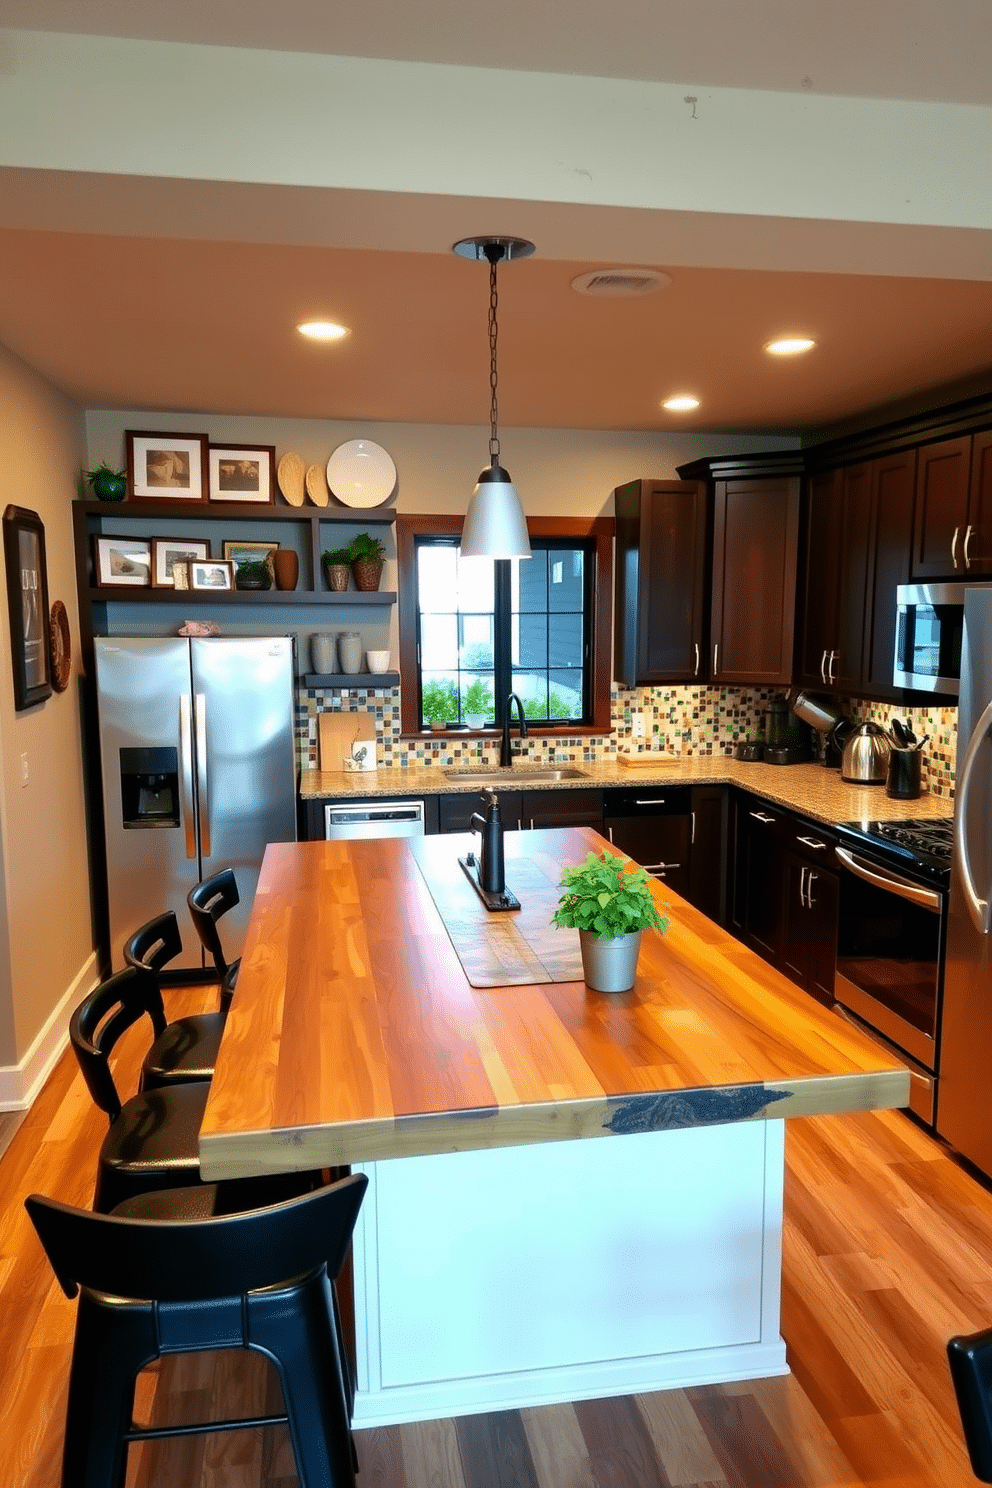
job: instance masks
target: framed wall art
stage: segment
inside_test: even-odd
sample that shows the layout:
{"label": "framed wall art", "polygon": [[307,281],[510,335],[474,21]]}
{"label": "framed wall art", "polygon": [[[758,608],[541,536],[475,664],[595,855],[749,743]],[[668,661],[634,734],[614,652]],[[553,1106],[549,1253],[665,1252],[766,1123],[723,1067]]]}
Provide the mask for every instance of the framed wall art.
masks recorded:
{"label": "framed wall art", "polygon": [[203,590],[215,592],[234,589],[233,564],[226,560],[209,559],[204,561],[194,560],[189,562],[190,590]]}
{"label": "framed wall art", "polygon": [[151,583],[151,544],[149,540],[97,535],[94,539],[94,579],[97,588],[118,587],[149,587]]}
{"label": "framed wall art", "polygon": [[223,556],[232,562],[235,570],[244,563],[263,561],[272,567],[271,558],[273,553],[279,549],[279,543],[274,541],[253,541],[223,540]]}
{"label": "framed wall art", "polygon": [[209,500],[217,502],[245,502],[263,504],[273,502],[275,487],[275,446],[259,446],[247,447],[222,444],[209,446]]}
{"label": "framed wall art", "polygon": [[125,430],[128,484],[131,499],[167,498],[206,501],[208,490],[208,435]]}
{"label": "framed wall art", "polygon": [[5,510],[3,519],[5,560],[11,639],[15,710],[19,711],[45,700],[52,692],[49,632],[49,614],[44,529],[40,516],[31,510],[9,505]]}
{"label": "framed wall art", "polygon": [[209,558],[209,543],[205,541],[170,538],[165,539],[151,538],[151,585],[157,588],[176,587],[175,565],[185,565],[194,560],[205,560]]}

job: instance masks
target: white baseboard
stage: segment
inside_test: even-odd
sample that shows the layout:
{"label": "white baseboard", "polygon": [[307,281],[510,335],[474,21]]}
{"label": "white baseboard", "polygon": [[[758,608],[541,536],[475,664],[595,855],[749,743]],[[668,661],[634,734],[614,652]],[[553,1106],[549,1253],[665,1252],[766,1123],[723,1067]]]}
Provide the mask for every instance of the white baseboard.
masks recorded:
{"label": "white baseboard", "polygon": [[16,1066],[0,1066],[0,1112],[27,1110],[31,1106],[66,1046],[68,1039],[68,1024],[72,1010],[98,983],[97,956],[95,950],[60,999],[24,1057]]}

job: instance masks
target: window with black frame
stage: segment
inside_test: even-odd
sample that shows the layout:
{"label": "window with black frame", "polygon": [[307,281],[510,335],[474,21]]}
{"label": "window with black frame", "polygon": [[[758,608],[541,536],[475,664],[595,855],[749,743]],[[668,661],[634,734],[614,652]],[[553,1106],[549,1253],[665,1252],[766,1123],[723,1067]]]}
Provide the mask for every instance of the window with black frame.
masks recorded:
{"label": "window with black frame", "polygon": [[435,723],[464,724],[476,728],[502,724],[507,697],[514,692],[520,697],[527,720],[536,724],[589,724],[592,720],[590,669],[595,540],[532,538],[532,559],[517,561],[461,557],[456,536],[429,534],[415,539],[419,728]]}

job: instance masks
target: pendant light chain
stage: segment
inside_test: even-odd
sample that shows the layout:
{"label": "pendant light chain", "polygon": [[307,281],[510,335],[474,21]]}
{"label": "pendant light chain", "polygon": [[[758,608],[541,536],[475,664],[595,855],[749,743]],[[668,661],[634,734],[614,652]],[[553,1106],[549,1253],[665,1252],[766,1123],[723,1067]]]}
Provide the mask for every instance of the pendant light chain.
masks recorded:
{"label": "pendant light chain", "polygon": [[497,258],[493,256],[489,258],[490,266],[489,339],[490,346],[491,432],[489,446],[492,466],[496,468],[499,464],[500,450],[498,431],[498,388],[497,355],[498,325],[497,319],[498,299],[497,276]]}

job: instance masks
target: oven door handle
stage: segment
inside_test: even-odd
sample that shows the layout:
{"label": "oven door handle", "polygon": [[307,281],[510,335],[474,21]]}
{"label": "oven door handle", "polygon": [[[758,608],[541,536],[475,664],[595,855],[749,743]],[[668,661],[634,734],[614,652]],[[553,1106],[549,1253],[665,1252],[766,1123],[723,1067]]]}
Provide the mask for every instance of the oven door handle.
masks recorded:
{"label": "oven door handle", "polygon": [[969,741],[962,765],[958,775],[954,820],[954,846],[969,914],[975,928],[980,934],[988,936],[992,927],[992,900],[981,898],[976,890],[968,848],[967,832],[968,800],[980,750],[992,730],[992,703],[989,703],[981,715]]}
{"label": "oven door handle", "polygon": [[942,908],[942,899],[939,893],[881,873],[871,866],[856,858],[848,850],[838,846],[834,849],[838,861],[858,877],[909,902],[928,909],[939,914]]}

